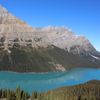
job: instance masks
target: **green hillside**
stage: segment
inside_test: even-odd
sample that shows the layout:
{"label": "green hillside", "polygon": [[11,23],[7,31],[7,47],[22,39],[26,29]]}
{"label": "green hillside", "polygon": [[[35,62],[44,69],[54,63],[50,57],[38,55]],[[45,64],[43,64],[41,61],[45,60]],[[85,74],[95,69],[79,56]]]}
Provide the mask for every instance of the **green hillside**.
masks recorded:
{"label": "green hillside", "polygon": [[43,93],[45,94],[44,98],[45,96],[49,98],[49,100],[100,100],[100,81],[98,80],[90,80],[92,81],[88,81],[87,83],[71,86],[59,87],[59,88]]}
{"label": "green hillside", "polygon": [[14,48],[10,48],[11,53],[10,54],[7,50],[1,49],[0,52],[0,70],[9,71],[20,72],[24,73],[22,72],[47,72],[62,71],[66,71],[71,70],[75,68],[99,68],[100,66],[99,66],[100,64],[92,62],[88,60],[83,59],[77,56],[67,52],[67,51],[61,49],[54,46],[48,46],[47,48],[41,47],[35,48],[23,46],[20,47],[15,45],[12,47]]}

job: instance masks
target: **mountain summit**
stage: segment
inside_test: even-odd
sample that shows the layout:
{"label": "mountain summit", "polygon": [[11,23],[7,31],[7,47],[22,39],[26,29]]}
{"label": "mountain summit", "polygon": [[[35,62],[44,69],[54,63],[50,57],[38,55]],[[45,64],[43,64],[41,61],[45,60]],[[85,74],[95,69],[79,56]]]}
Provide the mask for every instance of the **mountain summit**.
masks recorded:
{"label": "mountain summit", "polygon": [[2,5],[0,5],[0,17],[10,17],[10,18],[15,16],[11,14],[10,14],[6,8],[2,7]]}

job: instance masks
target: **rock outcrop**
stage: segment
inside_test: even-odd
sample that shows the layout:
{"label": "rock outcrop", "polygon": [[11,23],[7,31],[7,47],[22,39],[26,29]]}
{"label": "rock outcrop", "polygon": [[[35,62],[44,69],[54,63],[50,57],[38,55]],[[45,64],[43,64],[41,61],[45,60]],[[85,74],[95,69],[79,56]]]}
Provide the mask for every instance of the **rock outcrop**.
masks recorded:
{"label": "rock outcrop", "polygon": [[[36,29],[30,26],[25,22],[22,20],[21,20],[8,12],[6,9],[1,6],[0,7],[0,39],[1,49],[2,47],[7,48],[12,47],[14,43],[17,43],[24,46],[29,45],[33,46],[31,47],[35,47],[37,48],[39,46],[44,46],[44,47],[48,45],[50,44],[48,43],[44,43],[42,40],[42,38],[39,38],[42,36],[36,35],[32,32]],[[5,38],[4,42],[3,40],[2,42],[2,38]],[[2,44],[3,41],[3,46]]]}

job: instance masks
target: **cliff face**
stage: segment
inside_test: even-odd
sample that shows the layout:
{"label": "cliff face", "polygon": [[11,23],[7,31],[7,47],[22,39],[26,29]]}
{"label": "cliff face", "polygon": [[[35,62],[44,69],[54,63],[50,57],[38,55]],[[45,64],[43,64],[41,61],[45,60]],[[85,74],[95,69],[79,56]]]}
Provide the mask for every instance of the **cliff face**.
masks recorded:
{"label": "cliff face", "polygon": [[[33,47],[43,46],[45,47],[46,46],[50,44],[42,42],[42,37],[41,39],[39,35],[39,38],[38,36],[34,36],[36,35],[32,32],[36,29],[30,26],[22,20],[21,20],[8,12],[6,9],[1,6],[0,7],[0,40],[1,48],[4,47],[2,48],[7,48],[11,47],[10,48],[12,47],[14,43],[17,43],[23,46],[29,45]],[[41,42],[39,42],[40,40]],[[3,46],[2,43],[3,42]],[[2,40],[3,38],[3,41]]]}
{"label": "cliff face", "polygon": [[80,36],[75,35],[73,31],[69,29],[65,26],[59,27],[55,27],[49,26],[47,27],[46,27],[42,29],[38,30],[39,31],[42,33],[45,33],[46,34],[48,39],[46,39],[48,43],[49,42],[54,45],[58,47],[74,54],[78,54],[80,56],[85,58],[90,59],[93,61],[96,60],[94,61],[99,61],[100,59],[100,53],[96,51],[96,50],[86,37],[82,36],[84,35],[78,35]]}
{"label": "cliff face", "polygon": [[47,47],[49,45],[53,45],[65,50],[74,54],[78,54],[79,56],[84,57],[93,61],[95,60],[100,61],[100,53],[95,50],[95,49],[89,41],[89,40],[82,35],[78,36],[75,35],[73,31],[69,29],[65,26],[59,27],[54,27],[50,26],[43,28],[34,28],[30,26],[22,20],[9,13],[6,9],[1,6],[0,7],[0,48],[4,48],[9,50],[9,48],[12,48],[14,44],[22,46],[29,46],[34,48],[43,47]]}

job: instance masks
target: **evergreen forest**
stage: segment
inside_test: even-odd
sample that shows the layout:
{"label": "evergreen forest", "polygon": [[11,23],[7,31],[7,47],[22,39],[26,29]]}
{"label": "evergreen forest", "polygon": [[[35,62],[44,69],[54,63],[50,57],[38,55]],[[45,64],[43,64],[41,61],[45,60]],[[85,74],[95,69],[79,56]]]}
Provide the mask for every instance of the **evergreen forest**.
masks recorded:
{"label": "evergreen forest", "polygon": [[18,86],[15,90],[5,89],[1,90],[3,89],[0,90],[0,100],[100,100],[100,81],[98,80],[92,80],[90,81],[89,81],[85,83],[71,86],[66,86],[57,88],[53,90],[44,92],[37,92],[33,90],[32,94],[30,96],[28,92],[29,91],[24,91],[20,89],[20,86]]}

